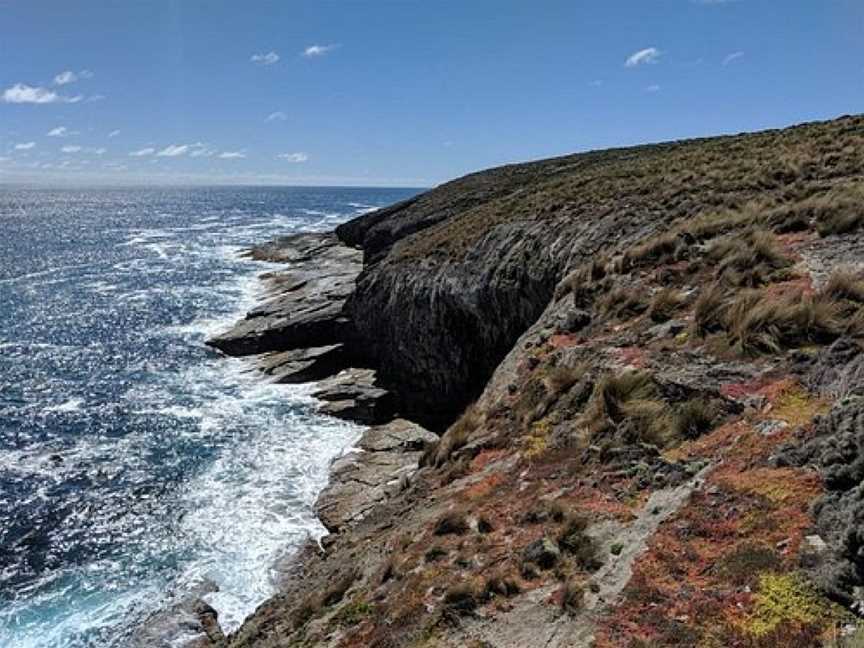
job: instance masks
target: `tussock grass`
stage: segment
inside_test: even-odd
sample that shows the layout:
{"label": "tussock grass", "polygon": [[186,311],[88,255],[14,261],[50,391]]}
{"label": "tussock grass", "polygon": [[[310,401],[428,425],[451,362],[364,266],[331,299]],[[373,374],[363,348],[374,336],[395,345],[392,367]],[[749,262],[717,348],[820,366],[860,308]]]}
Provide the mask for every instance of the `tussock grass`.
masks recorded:
{"label": "tussock grass", "polygon": [[673,423],[673,433],[675,438],[684,439],[695,439],[711,430],[717,417],[717,410],[709,400],[702,398],[694,398],[678,405],[674,408]]}
{"label": "tussock grass", "polygon": [[665,322],[671,319],[674,313],[685,301],[684,295],[680,291],[670,288],[664,288],[657,292],[652,298],[648,311],[648,315],[652,321],[659,323]]}
{"label": "tussock grass", "polygon": [[685,257],[689,247],[678,231],[673,231],[652,237],[640,244],[634,246],[625,252],[624,259],[625,267],[636,267],[648,264],[654,265],[673,262]]}
{"label": "tussock grass", "polygon": [[751,356],[763,353],[777,353],[786,348],[791,348],[813,343],[822,344],[829,343],[841,335],[844,329],[837,302],[821,296],[808,296],[801,293],[779,296],[775,296],[757,291],[747,291],[736,298],[729,307],[727,318],[728,335],[734,349],[742,354]]}
{"label": "tussock grass", "polygon": [[445,465],[454,453],[466,445],[470,436],[482,423],[482,416],[473,403],[467,408],[463,414],[438,440],[427,447],[419,462],[421,467],[430,466],[439,468]]}
{"label": "tussock grass", "polygon": [[572,581],[568,581],[563,587],[561,594],[561,606],[563,611],[571,615],[576,613],[584,606],[584,597],[585,593],[582,586]]}
{"label": "tussock grass", "polygon": [[597,304],[597,310],[602,314],[606,316],[618,319],[630,318],[643,313],[648,309],[648,303],[644,293],[634,288],[626,287],[620,287],[612,290],[602,297]]}
{"label": "tussock grass", "polygon": [[812,199],[806,203],[805,208],[811,212],[816,223],[816,228],[820,236],[838,235],[852,232],[864,225],[864,185],[856,184],[835,189],[821,197]]}
{"label": "tussock grass", "polygon": [[848,268],[842,268],[833,272],[820,293],[834,300],[847,300],[861,304],[864,304],[864,280],[861,273]]}
{"label": "tussock grass", "polygon": [[717,264],[716,276],[725,283],[737,287],[756,287],[771,281],[777,272],[791,266],[792,262],[778,247],[775,236],[768,231],[755,229],[716,240],[709,248],[706,255],[707,260]]}
{"label": "tussock grass", "polygon": [[437,521],[434,528],[434,535],[438,536],[451,535],[463,535],[469,530],[469,526],[466,515],[460,511],[448,512],[442,515]]}
{"label": "tussock grass", "polygon": [[449,588],[445,594],[443,601],[445,613],[456,615],[471,615],[478,605],[478,593],[474,587],[470,584],[465,583],[455,585]]}
{"label": "tussock grass", "polygon": [[695,335],[702,336],[725,329],[725,318],[729,300],[728,291],[717,282],[702,291],[699,295],[694,306],[694,319],[693,328]]}
{"label": "tussock grass", "polygon": [[595,571],[601,567],[603,563],[600,556],[599,548],[595,540],[586,533],[588,526],[588,520],[581,516],[573,516],[568,519],[559,532],[557,540],[560,548],[565,552],[572,556],[581,569],[588,571]]}

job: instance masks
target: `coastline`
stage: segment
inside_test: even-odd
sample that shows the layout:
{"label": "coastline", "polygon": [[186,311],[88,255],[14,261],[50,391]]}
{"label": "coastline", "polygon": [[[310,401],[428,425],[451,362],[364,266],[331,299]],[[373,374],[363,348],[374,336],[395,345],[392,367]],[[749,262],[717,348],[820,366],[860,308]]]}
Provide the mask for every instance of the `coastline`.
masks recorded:
{"label": "coastline", "polygon": [[[328,401],[323,411],[385,425],[365,431],[357,450],[336,461],[316,509],[330,534],[301,548],[288,564],[280,593],[260,606],[235,633],[204,645],[238,648],[279,644],[357,648],[369,646],[611,648],[656,639],[664,646],[719,635],[727,645],[754,645],[788,633],[802,644],[847,624],[860,592],[849,540],[858,511],[854,455],[838,457],[836,448],[858,444],[862,404],[860,305],[858,290],[864,244],[858,163],[814,148],[813,141],[848,154],[863,137],[861,116],[777,131],[590,153],[479,172],[342,225],[326,241],[299,243],[300,282],[285,281],[271,303],[211,344],[241,353],[278,351],[288,381],[331,362],[339,345],[351,362],[313,394]],[[759,602],[778,583],[822,611],[809,619],[785,615],[764,631]],[[302,281],[349,248],[362,251],[363,266],[348,280]],[[771,156],[782,142],[807,162],[779,174]],[[768,330],[747,331],[736,305],[764,308]],[[797,323],[817,301],[832,317]],[[746,172],[711,174],[721,164]]]}

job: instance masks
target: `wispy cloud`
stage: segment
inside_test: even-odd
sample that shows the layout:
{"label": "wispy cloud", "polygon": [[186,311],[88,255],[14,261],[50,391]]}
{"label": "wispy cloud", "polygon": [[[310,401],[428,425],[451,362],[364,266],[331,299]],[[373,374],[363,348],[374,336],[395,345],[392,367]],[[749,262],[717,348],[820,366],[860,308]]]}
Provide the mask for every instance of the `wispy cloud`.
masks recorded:
{"label": "wispy cloud", "polygon": [[251,56],[250,61],[257,64],[262,65],[272,65],[276,63],[280,60],[280,56],[272,50],[271,52],[263,54],[255,54]]}
{"label": "wispy cloud", "polygon": [[190,145],[169,145],[157,153],[157,156],[162,157],[176,157],[185,155],[190,149]]}
{"label": "wispy cloud", "polygon": [[61,147],[61,151],[64,153],[69,154],[79,153],[82,149],[82,147],[77,145],[69,145]]}
{"label": "wispy cloud", "polygon": [[647,86],[645,90],[649,93],[656,93],[660,91],[661,90],[661,86],[657,84],[653,84],[648,86]]}
{"label": "wispy cloud", "polygon": [[220,159],[242,159],[247,157],[246,153],[237,151],[226,151],[219,154],[218,157]]}
{"label": "wispy cloud", "polygon": [[729,65],[745,56],[745,53],[742,51],[736,51],[728,55],[723,59],[722,64],[724,67]]}
{"label": "wispy cloud", "polygon": [[595,87],[596,88],[600,87],[604,85],[604,81],[599,79],[595,80],[593,80],[587,84],[591,87]]}
{"label": "wispy cloud", "polygon": [[63,103],[77,103],[83,99],[82,95],[78,95],[73,97],[60,95],[53,91],[46,88],[30,86],[23,83],[18,83],[3,91],[2,97],[2,101],[6,103],[19,104],[40,104]]}
{"label": "wispy cloud", "polygon": [[198,142],[189,146],[189,156],[193,158],[204,157],[210,157],[214,155],[216,151],[208,147],[204,143]]}
{"label": "wispy cloud", "polygon": [[36,143],[31,141],[32,142],[21,143],[15,144],[14,149],[19,151],[24,150],[29,150],[33,149],[36,145]]}
{"label": "wispy cloud", "polygon": [[67,70],[58,74],[54,78],[54,84],[60,86],[65,85],[76,82],[78,79],[78,75],[71,70]]}
{"label": "wispy cloud", "polygon": [[46,134],[49,137],[65,137],[78,134],[78,131],[70,130],[64,126],[59,126],[52,129]]}
{"label": "wispy cloud", "polygon": [[302,53],[303,57],[313,57],[322,56],[338,48],[338,44],[321,45],[313,44],[313,45],[306,47]]}
{"label": "wispy cloud", "polygon": [[285,160],[289,162],[296,163],[302,163],[308,161],[309,158],[307,154],[303,152],[296,152],[292,153],[284,153],[277,155],[277,158]]}
{"label": "wispy cloud", "polygon": [[634,53],[626,59],[625,66],[628,67],[635,67],[644,64],[652,64],[657,63],[661,54],[660,50],[655,47],[650,47],[638,51]]}
{"label": "wispy cloud", "polygon": [[281,111],[277,111],[268,115],[265,121],[269,122],[276,121],[283,121],[287,120],[287,114]]}
{"label": "wispy cloud", "polygon": [[113,138],[120,134],[122,132],[118,129],[110,132],[107,135],[108,138]]}
{"label": "wispy cloud", "polygon": [[141,157],[150,156],[155,153],[155,148],[151,147],[147,147],[134,151],[130,152],[129,155],[133,157]]}

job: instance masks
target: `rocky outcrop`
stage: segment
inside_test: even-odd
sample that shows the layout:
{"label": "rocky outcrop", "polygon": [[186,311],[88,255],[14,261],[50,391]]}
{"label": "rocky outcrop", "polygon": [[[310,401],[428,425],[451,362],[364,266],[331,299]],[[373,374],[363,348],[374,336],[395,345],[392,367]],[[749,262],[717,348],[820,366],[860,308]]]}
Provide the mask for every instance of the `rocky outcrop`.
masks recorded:
{"label": "rocky outcrop", "polygon": [[320,382],[312,395],[323,402],[319,409],[321,413],[366,424],[380,424],[392,419],[396,415],[392,393],[376,385],[376,374],[374,370],[351,368]]}
{"label": "rocky outcrop", "polygon": [[300,234],[275,241],[251,250],[248,255],[256,259],[287,264],[287,269],[265,274],[266,299],[230,330],[207,340],[207,344],[229,355],[253,355],[262,353],[331,345],[335,343],[348,343],[351,339],[351,328],[343,310],[345,302],[354,289],[354,282],[361,268],[361,253],[342,245],[333,234]]}
{"label": "rocky outcrop", "polygon": [[330,482],[317,499],[316,512],[324,525],[333,534],[348,525],[363,519],[373,508],[399,492],[418,468],[418,462],[424,448],[438,439],[436,435],[409,421],[397,419],[388,424],[371,428],[365,432],[358,443],[358,449],[339,458],[332,464]]}

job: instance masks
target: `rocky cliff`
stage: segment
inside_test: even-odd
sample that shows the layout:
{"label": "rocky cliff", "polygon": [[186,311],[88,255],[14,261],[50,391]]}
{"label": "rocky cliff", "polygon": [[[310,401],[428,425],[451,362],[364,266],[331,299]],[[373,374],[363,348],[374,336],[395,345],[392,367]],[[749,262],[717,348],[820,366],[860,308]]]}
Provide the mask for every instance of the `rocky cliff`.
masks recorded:
{"label": "rocky cliff", "polygon": [[[347,350],[343,366],[367,367],[362,393],[379,393],[376,424],[400,414],[444,434],[440,438],[403,420],[371,431],[364,452],[335,467],[334,481],[318,503],[332,535],[298,555],[281,594],[262,606],[234,636],[216,641],[233,646],[700,646],[853,645],[863,574],[861,515],[861,343],[864,331],[864,118],[847,117],[783,130],[576,155],[473,174],[340,227],[335,233],[345,246],[362,250],[363,262],[325,305],[310,308],[338,326],[329,329],[290,298],[268,312],[280,335],[260,334],[258,352],[336,345]],[[214,345],[246,352],[245,333]],[[330,390],[331,404],[347,394],[356,407],[363,399],[344,387]]]}

